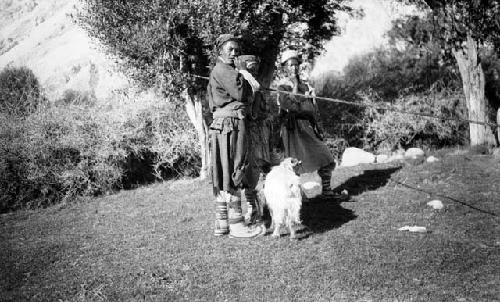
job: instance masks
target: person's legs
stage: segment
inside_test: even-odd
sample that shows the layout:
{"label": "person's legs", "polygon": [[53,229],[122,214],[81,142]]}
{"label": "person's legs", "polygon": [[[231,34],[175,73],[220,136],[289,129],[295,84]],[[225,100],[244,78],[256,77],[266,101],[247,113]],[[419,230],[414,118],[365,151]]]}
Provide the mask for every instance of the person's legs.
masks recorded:
{"label": "person's legs", "polygon": [[244,222],[244,218],[242,214],[241,199],[237,194],[232,194],[229,204],[228,216],[229,228],[229,236],[236,238],[249,238],[257,236],[263,234],[263,228],[260,226],[256,226],[251,228],[246,226]]}
{"label": "person's legs", "polygon": [[214,236],[221,236],[229,233],[228,216],[227,204],[230,196],[227,191],[223,190],[229,186],[229,181],[225,175],[224,168],[227,168],[227,154],[223,154],[222,150],[224,150],[221,146],[221,142],[228,139],[226,136],[219,133],[211,133],[212,153],[212,172],[213,190],[216,197],[215,204],[215,217]]}
{"label": "person's legs", "polygon": [[339,194],[333,191],[331,187],[331,181],[332,173],[335,167],[335,163],[332,163],[328,165],[323,167],[321,167],[318,171],[318,173],[322,181],[322,193],[320,197],[327,198],[335,199],[339,199],[343,200],[349,197],[346,195]]}
{"label": "person's legs", "polygon": [[332,191],[331,186],[331,179],[332,173],[335,167],[335,163],[330,163],[330,164],[320,168],[318,171],[318,175],[319,175],[322,181],[322,191],[324,192],[328,192]]}
{"label": "person's legs", "polygon": [[[235,182],[230,190],[230,200],[228,204],[229,208],[228,210],[229,236],[237,238],[247,238],[254,237],[262,233],[262,228],[258,227],[252,228],[247,227],[244,222],[244,218],[242,213],[241,200],[241,194],[237,188],[243,184],[238,181]],[[243,175],[244,171],[245,159],[245,133],[243,123],[240,122],[240,128],[244,131],[232,131],[229,135],[227,150],[231,152],[232,166],[233,181],[235,181],[234,172],[240,170],[239,172]],[[240,181],[242,177],[235,177]]]}
{"label": "person's legs", "polygon": [[228,216],[227,201],[229,198],[228,193],[222,190],[216,198],[216,209],[214,235],[217,236],[221,236],[229,233]]}

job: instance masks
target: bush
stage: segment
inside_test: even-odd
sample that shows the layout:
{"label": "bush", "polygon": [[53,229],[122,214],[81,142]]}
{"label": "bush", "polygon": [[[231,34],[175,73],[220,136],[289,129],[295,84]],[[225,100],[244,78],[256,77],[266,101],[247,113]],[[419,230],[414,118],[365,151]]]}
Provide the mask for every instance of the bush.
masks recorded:
{"label": "bush", "polygon": [[87,91],[81,91],[70,89],[66,89],[63,93],[62,97],[58,100],[56,102],[57,105],[67,105],[71,104],[78,105],[95,105],[96,101],[96,99],[94,93]]}
{"label": "bush", "polygon": [[398,148],[419,147],[425,146],[434,147],[452,146],[467,143],[468,123],[433,118],[401,113],[401,111],[428,114],[450,118],[466,118],[466,111],[462,93],[454,90],[435,91],[433,88],[430,92],[410,95],[399,97],[390,107],[400,112],[372,109],[373,105],[380,107],[384,104],[376,100],[377,96],[369,93],[363,95],[363,101],[367,106],[363,123],[365,124],[364,133],[365,147],[378,152],[394,150]]}
{"label": "bush", "polygon": [[93,106],[68,104],[64,106],[43,106],[23,120],[7,114],[0,114],[0,212],[23,208],[33,208],[71,200],[77,196],[94,196],[142,182],[188,174],[193,175],[199,165],[198,148],[195,132],[190,125],[184,111],[168,103],[160,103],[156,97],[141,98],[135,95],[115,101],[111,99],[107,105],[97,105]]}
{"label": "bush", "polygon": [[2,112],[13,115],[25,115],[33,112],[44,99],[41,91],[41,87],[38,80],[32,71],[26,67],[6,67],[0,73],[0,112]]}

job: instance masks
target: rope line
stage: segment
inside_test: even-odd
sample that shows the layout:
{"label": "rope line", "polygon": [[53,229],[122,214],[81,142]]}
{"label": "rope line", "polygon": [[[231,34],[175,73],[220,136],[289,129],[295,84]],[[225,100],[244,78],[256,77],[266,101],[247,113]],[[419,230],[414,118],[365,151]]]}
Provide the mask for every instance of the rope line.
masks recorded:
{"label": "rope line", "polygon": [[[348,101],[342,100],[326,97],[306,95],[297,93],[270,88],[264,88],[264,91],[271,93],[284,94],[306,98],[314,98],[320,100],[331,102],[367,108],[372,108],[378,110],[385,110],[405,114],[424,117],[457,122],[464,122],[497,128],[500,128],[499,124],[488,122],[484,122],[470,119],[466,119],[455,117],[450,117],[438,116],[428,113],[422,113],[414,112],[387,107],[384,107],[367,104],[350,102]],[[209,78],[204,76],[194,75],[191,74],[191,76],[202,79],[209,80]]]}

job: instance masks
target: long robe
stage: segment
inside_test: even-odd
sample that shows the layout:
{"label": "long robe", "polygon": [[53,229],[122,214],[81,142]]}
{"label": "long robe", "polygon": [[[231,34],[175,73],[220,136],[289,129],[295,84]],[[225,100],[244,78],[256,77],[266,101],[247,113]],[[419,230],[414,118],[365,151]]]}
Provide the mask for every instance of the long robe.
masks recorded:
{"label": "long robe", "polygon": [[[283,144],[285,157],[293,157],[302,161],[302,169],[301,173],[308,173],[318,170],[323,167],[329,166],[334,163],[334,159],[330,151],[327,146],[318,135],[317,124],[318,115],[317,108],[315,101],[311,98],[293,96],[285,94],[279,94],[278,99],[281,117],[281,123],[280,134]],[[279,84],[278,89],[292,92],[293,86],[290,81],[284,80]],[[300,94],[312,95],[312,92],[306,84],[300,84],[298,89]]]}
{"label": "long robe", "polygon": [[212,161],[212,180],[214,195],[218,195],[220,191],[224,191],[231,192],[235,190],[246,186],[245,175],[245,170],[247,166],[247,145],[246,122],[244,117],[246,113],[246,105],[251,93],[251,88],[241,75],[233,67],[218,60],[211,73],[207,90],[209,101],[209,105],[214,117],[212,124],[210,126],[211,151]]}

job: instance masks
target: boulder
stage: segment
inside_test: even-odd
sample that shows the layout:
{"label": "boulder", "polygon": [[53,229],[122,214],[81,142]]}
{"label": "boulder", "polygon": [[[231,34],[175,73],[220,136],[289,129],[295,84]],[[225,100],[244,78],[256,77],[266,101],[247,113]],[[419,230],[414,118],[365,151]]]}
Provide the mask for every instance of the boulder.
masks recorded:
{"label": "boulder", "polygon": [[342,156],[341,166],[346,167],[355,166],[361,164],[365,164],[374,163],[375,161],[375,156],[371,153],[358,148],[350,147],[344,151],[344,152]]}
{"label": "boulder", "polygon": [[404,154],[405,159],[406,158],[410,158],[415,159],[418,157],[422,157],[426,154],[425,153],[422,149],[418,148],[408,148]]}

